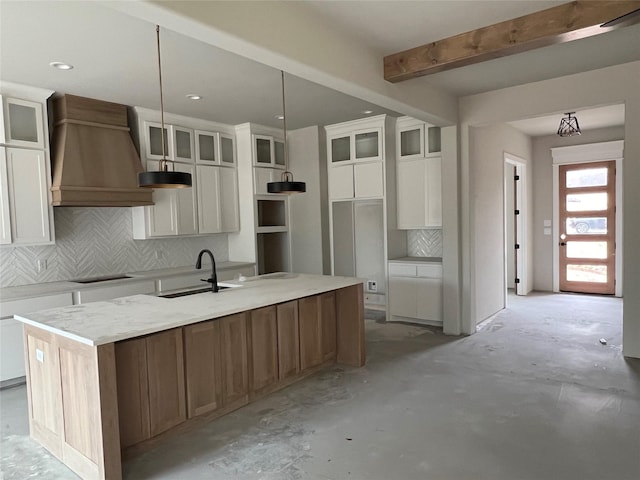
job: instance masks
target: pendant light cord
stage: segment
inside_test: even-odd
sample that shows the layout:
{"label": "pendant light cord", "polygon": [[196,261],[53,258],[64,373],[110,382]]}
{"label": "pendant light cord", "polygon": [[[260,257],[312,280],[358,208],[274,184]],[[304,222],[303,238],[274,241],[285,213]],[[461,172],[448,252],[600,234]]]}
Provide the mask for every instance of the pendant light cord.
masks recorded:
{"label": "pendant light cord", "polygon": [[288,166],[289,168],[288,156],[289,158],[288,152],[287,129],[286,118],[285,95],[285,88],[284,71],[281,70],[281,78],[282,96],[283,118],[284,142],[284,148],[285,174],[289,173]]}
{"label": "pendant light cord", "polygon": [[165,145],[165,130],[164,115],[163,94],[162,71],[161,65],[160,44],[160,29],[159,25],[156,25],[158,67],[160,94],[161,120],[161,131],[162,151],[163,157],[161,161],[159,166],[161,171],[168,171],[167,163]]}

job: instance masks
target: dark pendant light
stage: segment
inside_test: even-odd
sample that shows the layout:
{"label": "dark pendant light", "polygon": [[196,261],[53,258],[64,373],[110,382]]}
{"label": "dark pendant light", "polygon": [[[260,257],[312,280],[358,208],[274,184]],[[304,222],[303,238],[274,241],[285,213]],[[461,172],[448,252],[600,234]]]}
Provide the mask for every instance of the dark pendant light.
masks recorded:
{"label": "dark pendant light", "polygon": [[281,70],[282,99],[283,113],[284,147],[285,170],[281,176],[281,181],[267,183],[267,189],[268,193],[281,194],[290,194],[306,192],[306,186],[305,182],[293,181],[293,174],[288,170],[289,166],[286,120],[285,99],[284,72]]}
{"label": "dark pendant light", "polygon": [[567,137],[577,135],[581,135],[581,131],[578,122],[577,118],[571,116],[576,112],[564,113],[568,116],[562,118],[558,129],[557,134],[562,137]]}
{"label": "dark pendant light", "polygon": [[156,25],[158,65],[160,92],[161,122],[161,136],[163,157],[159,165],[159,171],[146,171],[138,174],[138,183],[139,187],[154,188],[186,188],[192,186],[192,178],[191,173],[170,171],[168,169],[168,162],[174,163],[166,158],[165,134],[164,111],[163,99],[162,76],[160,52],[160,26]]}

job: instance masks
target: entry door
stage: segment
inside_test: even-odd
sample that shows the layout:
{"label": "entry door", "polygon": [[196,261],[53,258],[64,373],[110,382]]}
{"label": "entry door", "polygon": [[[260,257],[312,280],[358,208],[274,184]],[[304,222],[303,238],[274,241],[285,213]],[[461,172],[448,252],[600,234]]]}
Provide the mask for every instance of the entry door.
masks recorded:
{"label": "entry door", "polygon": [[605,162],[564,165],[559,166],[559,204],[559,224],[560,236],[559,241],[560,291],[583,293],[615,294],[615,160]]}

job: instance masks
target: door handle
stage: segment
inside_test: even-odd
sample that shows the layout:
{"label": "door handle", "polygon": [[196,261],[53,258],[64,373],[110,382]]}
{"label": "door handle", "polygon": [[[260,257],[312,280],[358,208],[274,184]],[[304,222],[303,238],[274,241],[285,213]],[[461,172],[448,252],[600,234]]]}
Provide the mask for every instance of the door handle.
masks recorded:
{"label": "door handle", "polygon": [[559,245],[562,246],[566,246],[566,242],[560,242]]}

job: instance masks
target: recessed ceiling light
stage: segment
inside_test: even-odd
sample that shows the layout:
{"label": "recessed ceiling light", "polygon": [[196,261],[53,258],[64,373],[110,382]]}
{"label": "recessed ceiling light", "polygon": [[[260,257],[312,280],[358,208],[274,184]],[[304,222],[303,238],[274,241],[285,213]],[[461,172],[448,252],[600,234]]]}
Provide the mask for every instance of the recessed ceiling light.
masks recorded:
{"label": "recessed ceiling light", "polygon": [[371,110],[363,110],[362,113],[365,114],[371,114],[374,112]]}
{"label": "recessed ceiling light", "polygon": [[50,66],[61,70],[70,70],[74,68],[74,66],[63,62],[59,62],[55,61],[49,63]]}
{"label": "recessed ceiling light", "polygon": [[195,94],[187,94],[186,97],[191,100],[198,100],[202,99],[202,96]]}
{"label": "recessed ceiling light", "polygon": [[284,120],[284,116],[282,115],[277,115],[274,117],[278,120]]}

